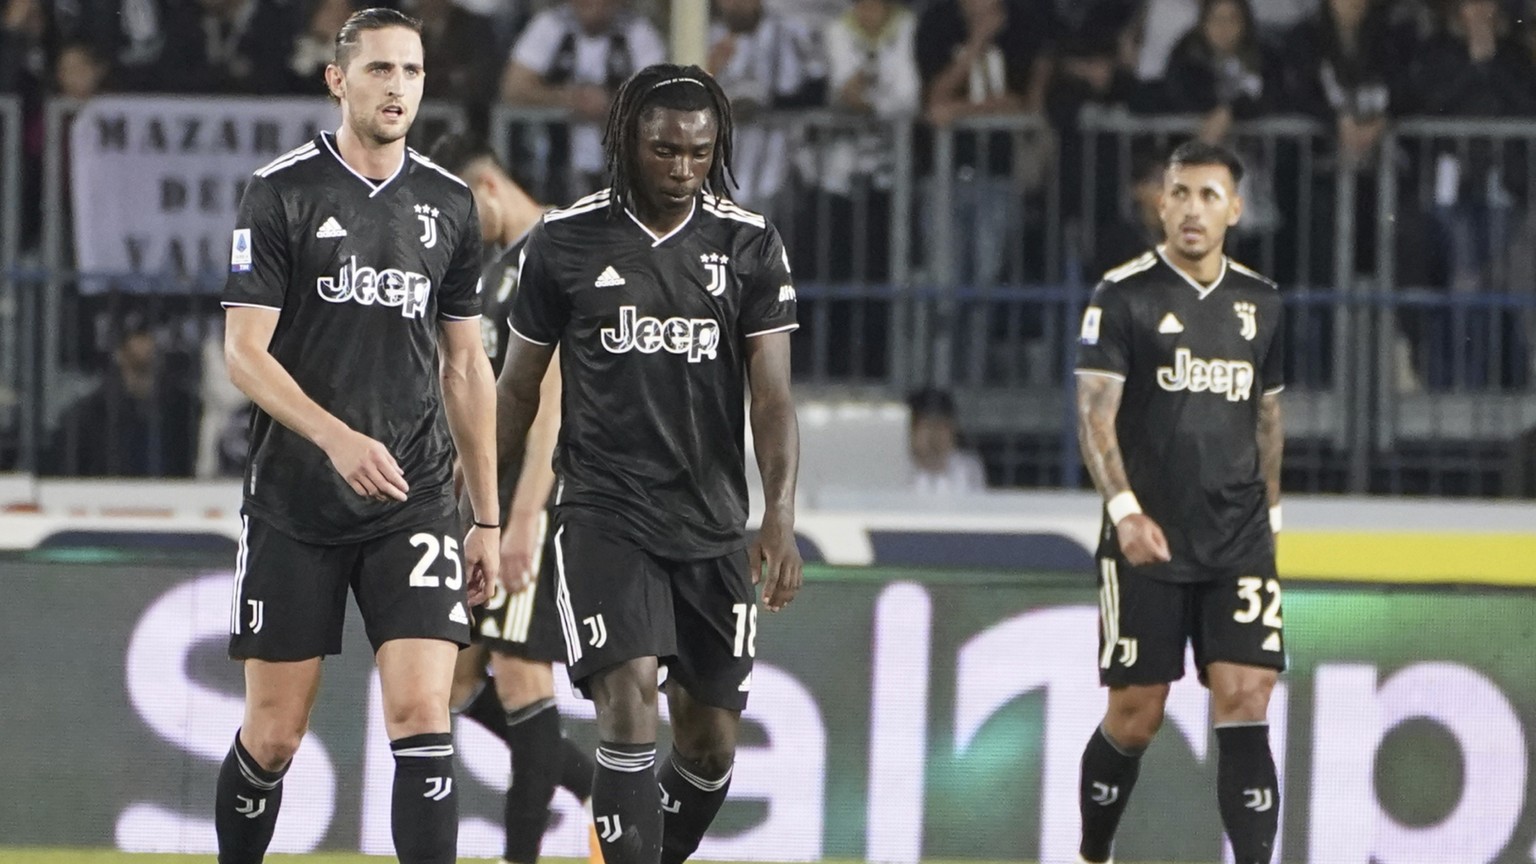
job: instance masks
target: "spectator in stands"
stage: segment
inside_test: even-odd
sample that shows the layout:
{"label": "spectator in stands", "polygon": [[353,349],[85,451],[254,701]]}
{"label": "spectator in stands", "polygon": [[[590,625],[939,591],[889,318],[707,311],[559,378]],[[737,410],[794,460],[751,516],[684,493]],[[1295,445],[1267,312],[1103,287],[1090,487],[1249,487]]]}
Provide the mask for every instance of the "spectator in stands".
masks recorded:
{"label": "spectator in stands", "polygon": [[1100,275],[1143,254],[1148,250],[1164,241],[1164,233],[1159,210],[1163,184],[1164,160],[1150,153],[1138,153],[1133,157],[1130,196],[1131,214],[1100,228],[1097,233],[1094,263],[1088,278],[1096,281]]}
{"label": "spectator in stands", "polygon": [[52,41],[61,55],[63,46],[78,45],[89,46],[89,53],[100,59],[110,71],[113,89],[121,91],[174,90],[161,79],[163,54],[170,39],[167,30],[172,13],[171,0],[55,0],[52,7],[53,25]]}
{"label": "spectator in stands", "polygon": [[288,65],[292,80],[291,91],[298,94],[319,94],[325,92],[324,69],[335,59],[335,36],[350,15],[363,7],[363,0],[315,0],[310,7],[307,25],[295,37]]}
{"label": "spectator in stands", "polygon": [[493,18],[472,11],[454,0],[417,0],[413,12],[422,22],[422,36],[428,72],[425,81],[425,99],[459,104],[467,110],[471,133],[484,138],[487,130],[489,109],[496,97],[491,85],[501,78],[504,57],[498,54],[496,24]]}
{"label": "spectator in stands", "polygon": [[59,96],[85,101],[101,91],[109,71],[106,63],[91,44],[84,42],[72,42],[61,47],[54,63],[54,87]]}
{"label": "spectator in stands", "polygon": [[1170,57],[1179,40],[1199,23],[1200,15],[1200,0],[1147,0],[1141,15],[1141,46],[1138,53],[1137,74],[1140,80],[1149,84],[1161,82],[1167,72]]}
{"label": "spectator in stands", "polygon": [[570,0],[535,15],[517,40],[502,80],[501,101],[517,105],[567,108],[574,121],[568,140],[562,135],[551,135],[550,152],[557,158],[569,148],[570,165],[580,176],[578,189],[564,191],[575,195],[596,189],[603,181],[604,164],[599,123],[607,116],[609,102],[625,80],[636,70],[665,60],[666,48],[654,25],[628,11],[625,0]]}
{"label": "spectator in stands", "polygon": [[1200,113],[1204,118],[1199,138],[1212,143],[1226,143],[1234,120],[1259,117],[1277,106],[1281,90],[1277,65],[1259,40],[1249,0],[1201,0],[1198,24],[1181,39],[1171,54],[1163,89],[1163,107],[1171,113]]}
{"label": "spectator in stands", "polygon": [[1314,17],[1300,25],[1286,39],[1285,71],[1288,100],[1295,109],[1336,126],[1336,144],[1340,157],[1356,165],[1370,160],[1405,87],[1400,73],[1407,65],[1398,50],[1402,40],[1389,24],[1387,4],[1378,0],[1328,0]]}
{"label": "spectator in stands", "polygon": [[815,196],[808,196],[799,218],[795,220],[797,242],[790,247],[797,271],[815,280],[883,282],[889,279],[890,223],[890,195],[894,182],[893,137],[884,122],[900,121],[918,114],[921,87],[914,58],[915,15],[898,0],[853,0],[846,12],[828,24],[823,37],[829,63],[828,102],[833,109],[874,120],[866,129],[828,135],[826,146],[805,153],[809,160],[801,168],[815,183],[827,203],[824,212]]}
{"label": "spectator in stands", "polygon": [[[1496,142],[1473,134],[1461,148],[1450,142],[1437,152],[1434,167],[1435,217],[1441,233],[1441,256],[1450,264],[1449,286],[1454,294],[1501,291],[1510,287],[1505,267],[1512,224],[1528,198],[1527,144],[1523,141]],[[1530,58],[1514,35],[1498,0],[1452,0],[1445,31],[1422,49],[1417,84],[1426,111],[1437,115],[1486,118],[1529,116],[1536,112],[1536,75]],[[1432,388],[1521,384],[1527,376],[1524,330],[1516,325],[1514,316],[1499,309],[1468,308],[1453,303],[1450,313],[1429,320],[1428,383]],[[1503,356],[1491,356],[1490,345],[1503,345]]]}
{"label": "spectator in stands", "polygon": [[43,76],[46,60],[44,52],[44,18],[41,0],[4,0],[0,5],[0,95],[35,93]]}
{"label": "spectator in stands", "polygon": [[108,376],[96,389],[65,410],[53,446],[48,473],[87,476],[183,477],[192,475],[199,410],[195,399],[162,374],[156,335],[142,323],[128,322],[113,355],[113,366]]}
{"label": "spectator in stands", "polygon": [[826,68],[816,39],[803,22],[765,12],[762,0],[715,0],[717,16],[709,31],[709,50],[706,65],[729,97],[738,126],[733,145],[733,172],[737,186],[734,199],[754,209],[771,211],[775,196],[783,188],[789,168],[789,136],[785,129],[754,123],[761,111],[820,105],[825,94]]}
{"label": "spectator in stands", "polygon": [[1512,33],[1498,0],[1452,0],[1445,31],[1426,45],[1422,51],[1417,78],[1425,112],[1430,114],[1475,117],[1527,116],[1536,113],[1536,84],[1533,80],[1531,57]]}
{"label": "spectator in stands", "polygon": [[955,405],[952,395],[942,390],[926,388],[912,394],[908,401],[910,412],[909,448],[911,459],[910,487],[916,492],[931,495],[952,495],[979,492],[986,488],[985,473],[980,459],[973,453],[959,449]]}
{"label": "spectator in stands", "polygon": [[267,95],[287,92],[291,86],[288,65],[296,36],[303,24],[298,5],[257,0],[197,0],[191,10],[177,8],[160,22],[164,28],[164,42],[150,77],[137,83],[137,89],[170,92]]}
{"label": "spectator in stands", "polygon": [[[924,115],[939,135],[955,134],[950,213],[924,208],[929,219],[952,219],[956,246],[951,251],[951,273],[962,284],[995,284],[1003,277],[1006,260],[1022,229],[1023,191],[1039,185],[1052,162],[1050,142],[1033,136],[1020,148],[1008,132],[980,133],[951,129],[967,117],[1041,117],[1054,68],[1054,8],[1043,0],[937,0],[922,13],[917,26],[916,55],[924,90]],[[923,233],[928,237],[938,236],[930,224]],[[930,260],[930,267],[944,264]]]}

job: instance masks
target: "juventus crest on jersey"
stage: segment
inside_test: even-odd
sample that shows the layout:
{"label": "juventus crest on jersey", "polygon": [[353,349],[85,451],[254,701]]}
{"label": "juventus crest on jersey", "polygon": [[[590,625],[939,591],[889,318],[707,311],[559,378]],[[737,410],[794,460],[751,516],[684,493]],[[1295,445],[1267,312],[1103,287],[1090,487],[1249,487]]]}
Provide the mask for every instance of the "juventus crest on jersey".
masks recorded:
{"label": "juventus crest on jersey", "polygon": [[764,217],[707,194],[700,196],[689,219],[665,236],[656,236],[628,211],[614,213],[606,190],[564,209],[551,211],[531,234],[524,249],[511,325],[516,336],[541,345],[559,343],[565,392],[557,467],[562,483],[560,506],[597,510],[622,520],[626,531],[658,555],[681,560],[716,557],[744,546],[746,507],[744,426],[746,340],[796,328],[795,295],[781,238]]}
{"label": "juventus crest on jersey", "polygon": [[1199,578],[1240,566],[1263,548],[1273,555],[1264,485],[1259,472],[1256,434],[1259,398],[1283,390],[1282,303],[1273,281],[1225,258],[1220,276],[1210,285],[1201,285],[1171,264],[1160,247],[1106,274],[1084,314],[1079,339],[1077,374],[1107,376],[1124,381],[1116,428],[1129,479],[1143,509],[1165,528],[1175,560],[1160,574],[1173,579]]}
{"label": "juventus crest on jersey", "polygon": [[345,542],[385,534],[401,524],[450,512],[452,446],[442,411],[438,367],[439,321],[473,319],[481,313],[478,280],[480,233],[469,190],[462,181],[410,150],[389,178],[364,178],[342,160],[331,133],[324,134],[256,171],[247,188],[232,237],[231,272],[222,298],[225,307],[260,307],[280,313],[269,350],[311,398],[354,429],[382,441],[400,463],[412,492],[407,503],[374,502],[356,495],[330,465],[322,450],[259,410],[255,412],[245,494],[247,509],[290,535],[309,542]]}

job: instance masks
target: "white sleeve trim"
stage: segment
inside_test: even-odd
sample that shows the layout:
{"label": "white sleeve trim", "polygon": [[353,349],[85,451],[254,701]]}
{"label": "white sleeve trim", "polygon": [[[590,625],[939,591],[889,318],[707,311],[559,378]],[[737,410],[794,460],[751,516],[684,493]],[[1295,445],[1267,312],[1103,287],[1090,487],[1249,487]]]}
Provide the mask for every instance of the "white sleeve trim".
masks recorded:
{"label": "white sleeve trim", "polygon": [[1094,376],[1110,378],[1124,382],[1127,378],[1122,374],[1106,370],[1090,369],[1074,369],[1074,375]]}
{"label": "white sleeve trim", "polygon": [[439,313],[439,318],[442,319],[460,321],[468,321],[477,320],[483,317],[480,313],[472,316],[457,316],[444,313]]}
{"label": "white sleeve trim", "polygon": [[1285,390],[1285,385],[1282,384],[1275,387],[1263,391],[1263,395],[1275,395]]}
{"label": "white sleeve trim", "polygon": [[508,325],[511,333],[531,344],[543,347],[548,347],[554,343],[549,342],[545,342],[533,339],[518,331],[515,327],[511,325],[510,320]]}
{"label": "white sleeve trim", "polygon": [[273,311],[282,311],[282,307],[272,306],[262,304],[226,301],[222,301],[221,306],[226,309],[233,308],[254,308],[265,309]]}
{"label": "white sleeve trim", "polygon": [[778,327],[746,334],[746,338],[751,338],[776,333],[793,331],[799,328],[799,323],[792,323]]}

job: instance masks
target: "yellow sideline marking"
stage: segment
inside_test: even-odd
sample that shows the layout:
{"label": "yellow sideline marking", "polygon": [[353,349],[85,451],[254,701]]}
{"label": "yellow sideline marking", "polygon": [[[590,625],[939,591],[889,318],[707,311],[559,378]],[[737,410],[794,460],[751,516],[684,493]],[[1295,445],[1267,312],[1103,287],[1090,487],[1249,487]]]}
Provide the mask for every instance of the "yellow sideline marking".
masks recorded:
{"label": "yellow sideline marking", "polygon": [[1536,533],[1426,533],[1297,531],[1281,533],[1278,542],[1278,568],[1283,577],[1294,579],[1342,580],[1390,583],[1451,583],[1536,587]]}

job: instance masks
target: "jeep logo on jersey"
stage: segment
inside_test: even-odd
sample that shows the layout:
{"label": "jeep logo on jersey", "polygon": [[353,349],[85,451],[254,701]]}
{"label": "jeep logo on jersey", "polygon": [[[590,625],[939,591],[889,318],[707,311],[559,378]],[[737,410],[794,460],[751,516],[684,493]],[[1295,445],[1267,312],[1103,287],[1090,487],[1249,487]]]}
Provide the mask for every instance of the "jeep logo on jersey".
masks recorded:
{"label": "jeep logo on jersey", "polygon": [[390,268],[381,271],[367,266],[359,267],[354,255],[342,267],[338,278],[324,277],[317,278],[317,288],[322,299],[334,303],[354,302],[364,306],[379,305],[389,307],[400,307],[402,316],[408,318],[419,318],[425,314],[432,281],[422,274]]}
{"label": "jeep logo on jersey", "polygon": [[648,316],[638,318],[636,306],[622,306],[620,310],[620,320],[617,328],[602,328],[601,335],[604,348],[612,353],[626,353],[635,349],[648,355],[663,349],[672,354],[686,354],[689,362],[697,363],[704,359],[716,359],[720,338],[720,328],[717,320],[674,317],[663,320]]}
{"label": "jeep logo on jersey", "polygon": [[1175,353],[1174,367],[1162,366],[1158,368],[1158,384],[1164,390],[1174,392],[1186,390],[1193,393],[1208,392],[1224,394],[1229,401],[1249,400],[1255,379],[1253,364],[1245,361],[1194,358],[1188,348],[1178,348]]}

